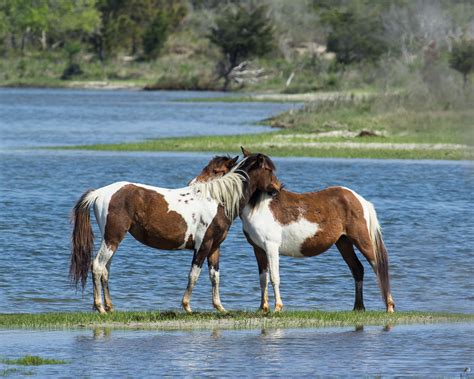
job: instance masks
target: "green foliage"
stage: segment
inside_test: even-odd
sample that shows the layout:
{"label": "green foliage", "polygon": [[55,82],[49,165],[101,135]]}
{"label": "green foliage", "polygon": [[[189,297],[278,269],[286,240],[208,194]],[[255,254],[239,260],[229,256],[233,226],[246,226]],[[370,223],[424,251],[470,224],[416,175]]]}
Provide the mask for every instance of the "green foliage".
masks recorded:
{"label": "green foliage", "polygon": [[327,38],[327,50],[335,53],[338,62],[345,65],[356,62],[367,61],[377,61],[381,55],[389,51],[389,47],[387,43],[383,38],[384,31],[381,19],[376,15],[359,14],[351,10],[345,10],[335,9],[323,13],[323,21],[327,23],[331,29]]}
{"label": "green foliage", "polygon": [[167,37],[167,32],[176,28],[187,14],[187,9],[183,0],[178,1],[164,0],[99,0],[98,5],[102,20],[102,27],[94,36],[92,41],[100,59],[104,59],[119,52],[129,52],[132,56],[143,50],[145,58],[149,59],[156,58]]}
{"label": "green foliage", "polygon": [[262,56],[272,50],[273,46],[273,28],[270,20],[267,16],[267,7],[262,5],[253,7],[246,7],[242,5],[234,7],[227,7],[221,16],[216,19],[216,25],[212,27],[208,37],[211,43],[215,44],[221,51],[223,55],[223,59],[221,65],[220,73],[225,79],[224,89],[227,89],[229,82],[229,75],[233,69],[245,59],[254,56]]}
{"label": "green foliage", "polygon": [[60,43],[72,36],[75,38],[84,36],[92,32],[100,23],[99,13],[95,7],[95,0],[54,1],[48,0],[0,0],[0,20],[3,20],[3,34],[1,29],[0,34],[9,36],[10,47],[14,50],[19,48],[22,52],[28,45],[36,46],[40,43],[42,50],[46,49],[48,45]]}
{"label": "green foliage", "polygon": [[143,50],[145,58],[149,60],[157,58],[166,40],[169,27],[169,21],[167,16],[165,12],[158,12],[154,19],[145,32],[143,36]]}
{"label": "green foliage", "polygon": [[449,61],[450,67],[456,70],[462,74],[464,81],[464,85],[468,84],[467,83],[467,77],[470,73],[474,71],[474,39],[468,39],[464,38],[454,43],[449,57]]}

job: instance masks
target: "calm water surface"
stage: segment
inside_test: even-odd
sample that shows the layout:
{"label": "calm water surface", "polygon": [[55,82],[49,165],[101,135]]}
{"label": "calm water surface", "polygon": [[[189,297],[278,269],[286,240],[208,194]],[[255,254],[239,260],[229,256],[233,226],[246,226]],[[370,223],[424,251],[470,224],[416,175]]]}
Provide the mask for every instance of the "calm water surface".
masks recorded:
{"label": "calm water surface", "polygon": [[[251,124],[289,107],[281,104],[217,104],[176,102],[179,98],[197,94],[50,90],[0,90],[0,313],[91,310],[92,288],[89,282],[84,295],[70,287],[68,279],[70,225],[69,218],[71,209],[83,191],[124,179],[164,187],[180,187],[197,174],[210,158],[210,154],[134,153],[54,151],[24,149],[34,146],[130,141],[163,136],[251,131],[261,130]],[[132,365],[139,365],[147,376],[157,372],[170,375],[231,374],[291,375],[293,371],[299,374],[343,374],[349,370],[362,374],[459,374],[465,366],[473,366],[472,325],[397,327],[388,333],[378,328],[367,328],[361,333],[349,329],[197,332],[113,332],[94,335],[89,331],[64,332],[0,331],[0,356],[17,357],[28,353],[61,357],[70,362],[64,372],[103,376],[113,366],[119,376],[139,376]],[[473,195],[474,179],[472,164],[464,162],[301,159],[275,159],[279,176],[291,191],[309,191],[339,184],[350,187],[375,204],[390,256],[393,294],[398,310],[426,310],[474,313]],[[113,259],[110,283],[114,304],[118,310],[166,310],[179,309],[192,257],[190,251],[159,251],[146,247],[127,236]],[[282,297],[287,309],[348,310],[353,306],[353,279],[335,248],[320,256],[309,259],[281,258]],[[241,233],[241,223],[237,220],[222,247],[221,272],[221,296],[224,306],[230,309],[256,309],[259,304],[258,270],[252,251]],[[366,270],[365,300],[367,309],[384,309],[374,275],[361,257]],[[209,279],[204,269],[193,295],[193,309],[211,310]],[[63,368],[57,366],[36,368],[35,373],[57,375]]]}
{"label": "calm water surface", "polygon": [[93,90],[45,89],[0,89],[0,148],[10,147],[70,145],[101,143],[113,143],[141,141],[148,138],[155,138],[196,135],[253,133],[271,129],[267,127],[256,127],[255,123],[270,116],[298,106],[294,104],[262,103],[207,103],[183,102],[184,99],[223,96],[230,94],[211,92],[159,91],[137,91],[119,90],[115,91]]}
{"label": "calm water surface", "polygon": [[[178,376],[259,377],[376,376],[414,375],[428,377],[456,376],[461,377],[466,368],[474,368],[474,350],[471,339],[474,329],[473,324],[398,326],[390,330],[381,327],[308,329],[241,330],[237,331],[223,330],[183,332],[98,330],[90,331],[0,331],[1,346],[0,354],[10,357],[19,357],[26,351],[32,354],[65,360],[68,364],[19,369],[24,371],[29,370],[40,376],[69,377],[145,377]],[[14,367],[0,364],[0,370]]]}

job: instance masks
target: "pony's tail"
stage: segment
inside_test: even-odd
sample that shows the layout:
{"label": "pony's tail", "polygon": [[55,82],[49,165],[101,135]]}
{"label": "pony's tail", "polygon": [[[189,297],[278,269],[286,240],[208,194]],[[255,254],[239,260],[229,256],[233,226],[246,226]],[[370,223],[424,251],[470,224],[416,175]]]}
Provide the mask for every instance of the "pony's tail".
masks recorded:
{"label": "pony's tail", "polygon": [[69,273],[71,281],[76,287],[81,280],[82,290],[84,290],[87,280],[87,278],[91,263],[92,252],[94,247],[94,236],[90,221],[90,208],[95,202],[94,190],[87,190],[81,197],[74,206],[72,217],[73,230],[71,238],[72,243],[71,252],[71,256]]}
{"label": "pony's tail", "polygon": [[388,255],[382,236],[380,224],[379,224],[374,206],[370,202],[366,201],[368,209],[368,225],[369,233],[373,248],[375,252],[375,267],[374,267],[379,283],[383,299],[387,307],[387,311],[392,312],[394,308],[394,303],[391,294],[389,270],[389,262]]}

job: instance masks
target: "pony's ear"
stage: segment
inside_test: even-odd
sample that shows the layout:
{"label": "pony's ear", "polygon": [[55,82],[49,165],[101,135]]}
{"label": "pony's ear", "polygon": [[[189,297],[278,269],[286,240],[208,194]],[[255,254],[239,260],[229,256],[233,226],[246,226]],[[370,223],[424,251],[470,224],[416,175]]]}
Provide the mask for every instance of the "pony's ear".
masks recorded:
{"label": "pony's ear", "polygon": [[258,154],[257,157],[258,165],[263,168],[268,170],[272,170],[271,169],[266,160],[264,155],[262,154]]}
{"label": "pony's ear", "polygon": [[226,165],[229,169],[230,168],[234,167],[238,160],[239,156],[237,156],[227,162]]}
{"label": "pony's ear", "polygon": [[247,157],[251,155],[252,153],[244,148],[244,147],[241,146],[242,154],[243,152],[244,157]]}

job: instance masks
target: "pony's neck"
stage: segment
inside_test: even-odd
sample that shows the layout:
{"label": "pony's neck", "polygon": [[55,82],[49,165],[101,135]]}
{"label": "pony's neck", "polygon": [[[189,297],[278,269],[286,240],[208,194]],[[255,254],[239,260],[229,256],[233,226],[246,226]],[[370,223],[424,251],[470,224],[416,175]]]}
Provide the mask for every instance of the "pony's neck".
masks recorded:
{"label": "pony's neck", "polygon": [[245,194],[241,199],[239,213],[240,214],[245,206],[249,206],[252,210],[258,207],[260,203],[270,196],[270,195],[263,191],[257,188],[252,188],[250,184],[247,188],[244,188]]}

